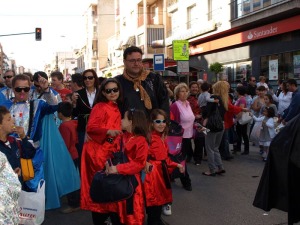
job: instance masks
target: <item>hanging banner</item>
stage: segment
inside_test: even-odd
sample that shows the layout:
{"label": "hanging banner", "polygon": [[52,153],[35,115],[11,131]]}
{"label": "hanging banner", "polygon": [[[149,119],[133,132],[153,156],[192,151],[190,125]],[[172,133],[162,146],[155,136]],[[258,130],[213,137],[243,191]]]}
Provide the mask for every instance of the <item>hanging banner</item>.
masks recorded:
{"label": "hanging banner", "polygon": [[188,61],[189,59],[189,42],[186,40],[175,40],[171,43],[173,43],[173,59],[177,61]]}
{"label": "hanging banner", "polygon": [[278,59],[274,59],[276,60],[270,60],[269,63],[269,80],[277,80],[278,78]]}

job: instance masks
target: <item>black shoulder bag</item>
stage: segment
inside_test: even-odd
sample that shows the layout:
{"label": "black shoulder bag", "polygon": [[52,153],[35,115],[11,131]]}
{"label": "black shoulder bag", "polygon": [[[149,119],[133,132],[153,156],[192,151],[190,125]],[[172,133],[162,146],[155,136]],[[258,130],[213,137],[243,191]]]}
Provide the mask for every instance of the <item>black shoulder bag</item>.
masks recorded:
{"label": "black shoulder bag", "polygon": [[[136,179],[134,175],[111,174],[107,175],[104,170],[97,172],[94,176],[91,185],[90,190],[90,194],[91,198],[94,202],[101,203],[109,203],[116,202],[124,200],[127,200],[127,214],[132,214],[133,210],[133,196],[135,189],[138,185],[138,181]],[[120,151],[113,153],[113,157],[111,160],[112,165],[122,164],[128,162],[128,159],[123,150],[123,141],[121,137]]]}

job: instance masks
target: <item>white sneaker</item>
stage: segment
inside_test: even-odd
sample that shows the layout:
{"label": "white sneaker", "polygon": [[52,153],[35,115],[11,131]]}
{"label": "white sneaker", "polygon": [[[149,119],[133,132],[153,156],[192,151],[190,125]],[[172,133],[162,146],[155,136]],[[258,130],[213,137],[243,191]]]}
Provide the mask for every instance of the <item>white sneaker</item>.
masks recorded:
{"label": "white sneaker", "polygon": [[165,216],[169,216],[172,215],[171,206],[170,204],[166,204],[168,205],[164,205],[162,208],[163,213]]}

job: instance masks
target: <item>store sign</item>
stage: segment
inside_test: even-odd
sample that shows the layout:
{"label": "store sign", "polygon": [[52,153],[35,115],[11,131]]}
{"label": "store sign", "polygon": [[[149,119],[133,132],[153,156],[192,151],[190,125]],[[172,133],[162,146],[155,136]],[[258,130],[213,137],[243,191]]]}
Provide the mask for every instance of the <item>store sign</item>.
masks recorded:
{"label": "store sign", "polygon": [[190,55],[194,55],[199,54],[206,52],[224,48],[241,44],[253,41],[260,39],[269,37],[289,32],[300,29],[300,15],[299,15],[277,22],[271,23],[271,24],[252,29],[247,31],[241,32],[221,38],[211,41],[199,44],[195,46],[190,47]]}
{"label": "store sign", "polygon": [[189,61],[178,61],[177,64],[177,74],[182,75],[189,75]]}
{"label": "store sign", "polygon": [[174,40],[173,43],[173,59],[177,61],[185,61],[189,60],[189,44],[188,40]]}

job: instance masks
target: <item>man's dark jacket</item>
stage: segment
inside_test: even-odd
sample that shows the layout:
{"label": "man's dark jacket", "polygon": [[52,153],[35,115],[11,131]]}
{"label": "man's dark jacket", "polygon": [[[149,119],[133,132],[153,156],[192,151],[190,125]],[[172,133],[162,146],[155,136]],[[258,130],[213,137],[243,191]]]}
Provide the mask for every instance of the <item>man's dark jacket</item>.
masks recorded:
{"label": "man's dark jacket", "polygon": [[[151,100],[152,105],[152,109],[156,109],[158,108],[164,110],[169,116],[169,99],[167,90],[164,84],[160,75],[153,73],[149,73],[146,79],[142,81],[142,85],[148,94]],[[141,99],[140,92],[135,90],[134,91],[133,82],[130,81],[124,78],[122,74],[115,77],[120,83],[122,88],[123,94],[123,102],[119,107],[123,118],[124,113],[128,110],[133,108],[143,110],[148,117],[151,111],[151,110],[146,109],[144,103]]]}
{"label": "man's dark jacket", "polygon": [[274,138],[270,146],[268,160],[265,166],[257,191],[253,204],[253,205],[266,211],[269,211],[273,208],[288,212],[288,224],[292,224],[300,221],[300,146],[300,115],[298,115],[285,126]]}

